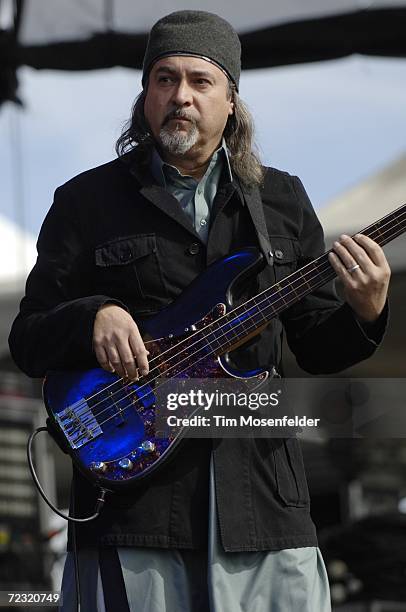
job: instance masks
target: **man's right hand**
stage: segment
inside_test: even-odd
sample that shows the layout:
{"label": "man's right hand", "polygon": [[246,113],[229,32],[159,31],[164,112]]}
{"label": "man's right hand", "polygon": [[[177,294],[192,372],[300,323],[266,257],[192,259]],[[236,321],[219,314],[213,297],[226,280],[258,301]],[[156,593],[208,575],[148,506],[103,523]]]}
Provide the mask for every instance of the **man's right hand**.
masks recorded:
{"label": "man's right hand", "polygon": [[148,374],[149,369],[147,356],[149,353],[146,349],[138,328],[131,315],[122,308],[114,304],[106,304],[101,306],[96,315],[93,332],[93,345],[97,359],[101,367],[109,371],[114,371],[122,378],[127,377],[134,380],[138,379],[139,374],[144,375]]}

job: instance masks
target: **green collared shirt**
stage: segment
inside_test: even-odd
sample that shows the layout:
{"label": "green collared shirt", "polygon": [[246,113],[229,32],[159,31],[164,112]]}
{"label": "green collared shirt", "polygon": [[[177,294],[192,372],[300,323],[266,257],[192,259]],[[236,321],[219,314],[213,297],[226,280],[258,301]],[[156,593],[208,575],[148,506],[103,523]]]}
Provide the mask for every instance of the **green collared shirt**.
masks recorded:
{"label": "green collared shirt", "polygon": [[176,167],[164,162],[154,147],[151,159],[151,171],[158,184],[175,196],[183,210],[188,216],[203,242],[207,242],[211,209],[218,187],[224,163],[224,161],[231,181],[232,175],[229,157],[224,137],[221,146],[214,153],[204,175],[199,181],[189,175],[182,175]]}

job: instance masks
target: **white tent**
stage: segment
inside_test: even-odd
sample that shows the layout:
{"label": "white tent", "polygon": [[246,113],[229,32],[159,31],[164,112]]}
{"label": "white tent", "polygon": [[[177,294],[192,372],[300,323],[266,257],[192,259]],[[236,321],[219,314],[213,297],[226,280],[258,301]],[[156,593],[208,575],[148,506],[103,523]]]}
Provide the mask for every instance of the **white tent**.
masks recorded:
{"label": "white tent", "polygon": [[[325,231],[327,247],[342,233],[354,234],[398,207],[406,203],[406,154],[391,164],[334,199],[319,211],[319,217]],[[385,251],[393,271],[406,271],[406,235],[404,234],[385,246]]]}
{"label": "white tent", "polygon": [[[337,197],[317,213],[325,231],[327,248],[342,233],[353,234],[373,223],[406,202],[406,154],[402,157]],[[406,377],[405,347],[406,343],[406,327],[404,323],[404,304],[406,293],[406,235],[404,234],[383,247],[393,273],[391,280],[389,295],[390,309],[390,323],[382,345],[373,357],[351,368],[351,375],[365,377]],[[294,362],[293,356],[286,350],[287,365],[286,372],[297,377],[303,375]]]}
{"label": "white tent", "polygon": [[36,242],[34,238],[30,233],[22,231],[19,227],[10,221],[5,217],[0,215],[0,279],[2,291],[9,290],[17,289],[23,287],[23,282],[36,260]]}
{"label": "white tent", "polygon": [[23,294],[26,277],[35,262],[36,254],[35,239],[29,234],[24,232],[4,217],[0,216],[0,339],[0,356],[7,352],[7,339],[11,324],[18,310],[18,304]]}

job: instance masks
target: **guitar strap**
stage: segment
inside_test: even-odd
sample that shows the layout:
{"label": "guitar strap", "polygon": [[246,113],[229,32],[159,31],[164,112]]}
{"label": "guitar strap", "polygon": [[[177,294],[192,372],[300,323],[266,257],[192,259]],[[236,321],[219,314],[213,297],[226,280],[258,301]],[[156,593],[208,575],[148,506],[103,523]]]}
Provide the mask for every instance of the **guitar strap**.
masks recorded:
{"label": "guitar strap", "polygon": [[273,252],[266,224],[260,191],[258,187],[248,189],[243,187],[239,181],[240,190],[245,203],[248,209],[256,231],[261,251],[263,254],[268,265],[273,267]]}
{"label": "guitar strap", "polygon": [[[274,268],[274,260],[272,247],[266,223],[261,195],[258,187],[245,190],[239,181],[239,185],[243,199],[248,209],[256,231],[261,251],[263,254],[268,265],[272,267],[273,278],[276,280]],[[280,335],[280,354],[278,366],[278,370],[281,366],[282,356],[282,341],[283,329],[281,326]],[[269,371],[272,378],[281,376],[274,365]]]}

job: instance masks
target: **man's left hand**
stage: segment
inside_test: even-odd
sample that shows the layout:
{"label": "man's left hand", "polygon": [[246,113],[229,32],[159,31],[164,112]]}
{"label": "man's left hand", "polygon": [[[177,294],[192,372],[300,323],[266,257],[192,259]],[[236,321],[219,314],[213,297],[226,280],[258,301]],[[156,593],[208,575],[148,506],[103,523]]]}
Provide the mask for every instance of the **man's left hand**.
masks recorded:
{"label": "man's left hand", "polygon": [[342,235],[339,241],[334,242],[333,247],[334,252],[329,253],[329,261],[343,284],[345,299],[352,308],[360,321],[365,322],[373,322],[378,318],[385,305],[391,271],[383,251],[379,245],[368,237],[362,234],[357,234],[352,238],[347,235]]}

